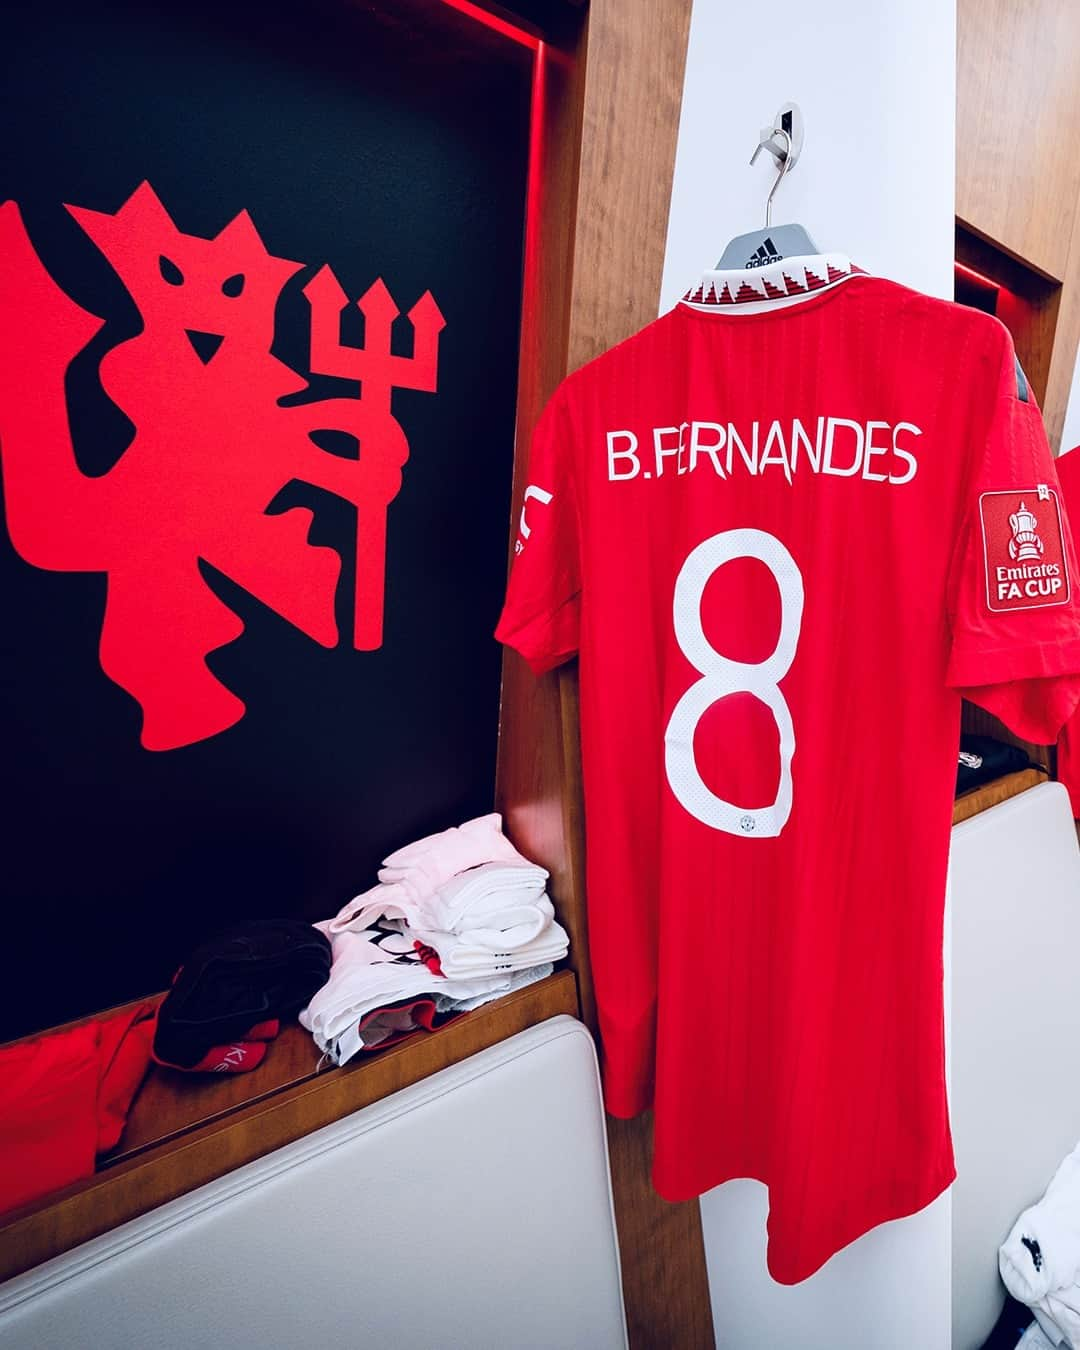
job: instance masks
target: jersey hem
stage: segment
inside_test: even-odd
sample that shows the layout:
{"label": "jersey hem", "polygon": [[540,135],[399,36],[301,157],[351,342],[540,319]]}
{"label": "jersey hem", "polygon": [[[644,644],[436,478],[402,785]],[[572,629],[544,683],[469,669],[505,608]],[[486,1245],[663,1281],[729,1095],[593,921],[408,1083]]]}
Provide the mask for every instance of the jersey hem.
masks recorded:
{"label": "jersey hem", "polygon": [[778,1261],[774,1264],[771,1259],[772,1238],[770,1234],[766,1254],[766,1264],[770,1275],[778,1284],[793,1285],[809,1279],[825,1266],[828,1261],[859,1239],[883,1224],[910,1217],[920,1212],[942,1195],[955,1181],[957,1174],[954,1162],[944,1173],[927,1187],[925,1192],[916,1192],[916,1198],[909,1202],[902,1202],[895,1206],[886,1206],[861,1224],[858,1231],[847,1237],[824,1255],[785,1269],[783,1263]]}
{"label": "jersey hem", "polygon": [[[957,1174],[955,1160],[951,1159],[948,1167],[924,1188],[917,1189],[912,1200],[884,1206],[859,1222],[858,1230],[830,1244],[830,1251],[795,1264],[773,1259],[774,1237],[767,1229],[766,1265],[770,1276],[776,1283],[789,1286],[799,1284],[812,1277],[834,1256],[882,1224],[909,1217],[918,1213],[942,1195],[955,1181]],[[752,1180],[766,1186],[771,1208],[772,1190],[766,1178],[741,1173],[726,1175],[697,1188],[665,1188],[657,1181],[654,1168],[652,1184],[658,1195],[669,1203],[684,1203],[698,1198],[718,1187],[735,1180]]]}

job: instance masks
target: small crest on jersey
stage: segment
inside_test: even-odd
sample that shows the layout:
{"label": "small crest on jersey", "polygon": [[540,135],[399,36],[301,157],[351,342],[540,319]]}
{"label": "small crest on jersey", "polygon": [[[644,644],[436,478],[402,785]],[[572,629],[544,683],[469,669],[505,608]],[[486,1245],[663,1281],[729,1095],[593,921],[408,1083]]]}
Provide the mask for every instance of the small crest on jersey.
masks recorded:
{"label": "small crest on jersey", "polygon": [[980,495],[980,512],[984,553],[988,608],[994,613],[1064,604],[1069,600],[1071,585],[1065,553],[1058,492],[1046,484],[1038,484],[1021,491],[987,492]]}

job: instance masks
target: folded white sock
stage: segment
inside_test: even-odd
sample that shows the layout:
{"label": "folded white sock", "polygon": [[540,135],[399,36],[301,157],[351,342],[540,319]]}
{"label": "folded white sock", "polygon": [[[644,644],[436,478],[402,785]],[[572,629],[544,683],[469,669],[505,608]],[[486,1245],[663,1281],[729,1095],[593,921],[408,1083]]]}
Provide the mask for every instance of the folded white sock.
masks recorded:
{"label": "folded white sock", "polygon": [[437,952],[441,969],[448,979],[476,978],[486,975],[514,971],[557,960],[566,955],[569,944],[567,932],[553,919],[538,936],[520,946],[495,948],[472,941],[474,934],[460,935],[427,931],[416,935]]}
{"label": "folded white sock", "polygon": [[380,883],[401,885],[413,900],[420,901],[432,895],[438,888],[463,871],[490,862],[530,864],[503,835],[501,815],[493,813],[410,844],[388,856],[378,874]]}
{"label": "folded white sock", "polygon": [[447,928],[440,924],[432,927],[409,925],[419,939],[438,950],[458,943],[492,952],[514,951],[536,942],[554,923],[554,909],[547,895],[542,895],[534,904],[506,910],[487,916],[476,916],[478,925],[486,917],[489,926]]}
{"label": "folded white sock", "polygon": [[528,863],[508,863],[492,862],[471,868],[453,877],[437,889],[425,909],[430,917],[428,926],[446,931],[461,931],[466,927],[489,927],[498,925],[484,921],[508,909],[518,909],[536,904],[544,895],[549,873],[544,868]]}

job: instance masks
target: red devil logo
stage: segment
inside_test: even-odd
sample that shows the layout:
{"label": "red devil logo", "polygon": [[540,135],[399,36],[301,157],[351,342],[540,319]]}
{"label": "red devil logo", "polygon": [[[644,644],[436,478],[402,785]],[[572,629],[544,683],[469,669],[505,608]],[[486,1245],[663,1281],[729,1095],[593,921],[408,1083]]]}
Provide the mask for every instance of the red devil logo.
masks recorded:
{"label": "red devil logo", "polygon": [[[238,722],[245,704],[210,673],[205,657],[241,635],[243,623],[210,589],[199,571],[202,558],[318,643],[331,648],[339,640],[333,604],[341,564],[336,551],[308,543],[312,512],[300,506],[269,516],[266,508],[288,481],[301,480],[350,501],[358,510],[354,646],[371,651],[382,642],[387,509],[400,487],[409,444],[390,407],[393,387],[435,392],[442,316],[429,291],[411,308],[412,356],[391,354],[391,326],[400,312],[380,279],[356,302],[365,319],[363,348],[341,345],[341,315],[349,300],[329,267],[323,266],[303,290],[311,312],[311,370],[360,382],[360,395],[282,406],[282,399],[309,389],[308,383],[271,354],[276,304],[286,281],[305,265],[269,254],[245,211],[210,240],[180,233],[149,184],[143,183],[114,215],[67,207],[117,273],[140,311],[142,332],[107,351],[99,366],[102,388],[135,426],[135,437],[107,475],[90,478],[76,465],[64,381],[71,363],[103,325],[56,286],[34,251],[14,201],[0,206],[0,446],[8,528],[14,547],[25,561],[51,571],[104,571],[109,579],[99,652],[103,671],[137,700],[143,710],[142,745],[163,751],[205,739]],[[358,440],[357,460],[320,450],[319,432],[345,432]]]}

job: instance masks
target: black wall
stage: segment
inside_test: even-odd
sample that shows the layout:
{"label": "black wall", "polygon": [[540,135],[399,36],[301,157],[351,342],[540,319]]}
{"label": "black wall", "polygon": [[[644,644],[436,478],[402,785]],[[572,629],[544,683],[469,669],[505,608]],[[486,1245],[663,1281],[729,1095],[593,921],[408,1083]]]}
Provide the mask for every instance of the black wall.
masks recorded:
{"label": "black wall", "polygon": [[[305,262],[278,303],[274,354],[306,378],[309,330],[300,288],[327,262],[353,299],[381,275],[404,311],[429,289],[444,315],[436,394],[396,389],[391,406],[410,442],[401,490],[389,507],[384,642],[376,652],[351,649],[357,513],[349,503],[297,480],[285,485],[273,509],[304,503],[315,510],[311,540],[340,552],[339,645],[325,650],[216,569],[201,564],[209,587],[244,622],[243,636],[209,656],[210,670],[247,705],[245,717],[226,732],[165,752],[141,747],[139,704],[103,672],[98,652],[107,581],[105,572],[45,571],[24,561],[1,533],[0,572],[4,611],[0,696],[5,792],[0,873],[5,935],[0,947],[0,1038],[11,1037],[163,987],[194,942],[238,918],[265,914],[323,918],[372,882],[380,857],[410,839],[491,808],[500,656],[491,636],[503,592],[515,406],[530,69],[528,52],[440,5],[195,3],[178,5],[56,3],[6,12],[0,116],[4,139],[0,201],[15,199],[40,258],[64,291],[107,326],[68,375],[68,399],[79,465],[89,475],[108,473],[139,430],[100,388],[99,357],[140,330],[139,312],[117,276],[62,203],[114,213],[141,181],[149,180],[180,232],[209,238],[246,208],[272,255]],[[408,353],[412,337],[403,319],[395,327],[395,350]],[[355,394],[313,377],[313,394]],[[353,315],[343,341],[361,343],[363,323]],[[244,428],[222,417],[223,444]]]}

